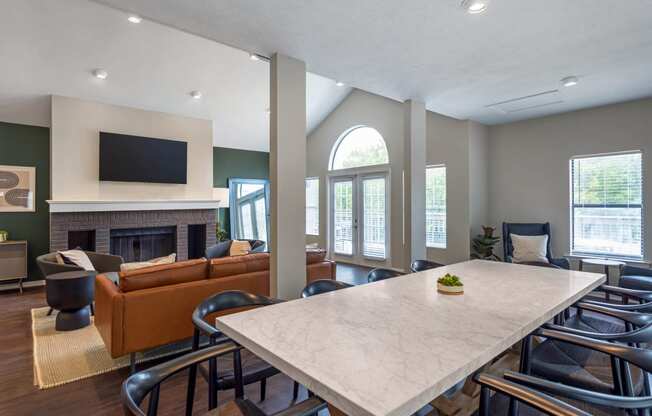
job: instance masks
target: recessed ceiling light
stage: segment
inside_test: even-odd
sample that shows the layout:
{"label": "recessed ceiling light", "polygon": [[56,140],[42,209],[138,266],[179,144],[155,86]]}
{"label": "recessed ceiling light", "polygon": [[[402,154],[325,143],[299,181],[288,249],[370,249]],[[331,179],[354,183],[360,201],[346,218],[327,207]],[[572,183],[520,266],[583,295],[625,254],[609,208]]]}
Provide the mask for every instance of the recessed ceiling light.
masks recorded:
{"label": "recessed ceiling light", "polygon": [[106,70],[100,69],[94,69],[92,73],[94,77],[104,80],[105,79],[108,77],[108,73]]}
{"label": "recessed ceiling light", "polygon": [[462,0],[461,5],[468,13],[473,14],[477,14],[482,13],[486,11],[490,0]]}
{"label": "recessed ceiling light", "polygon": [[137,24],[141,22],[142,20],[143,19],[139,16],[137,15],[130,15],[128,18],[128,20],[129,22]]}
{"label": "recessed ceiling light", "polygon": [[334,84],[339,87],[342,87],[346,84],[344,82],[338,81]]}
{"label": "recessed ceiling light", "polygon": [[254,53],[250,53],[250,59],[253,61],[257,61],[261,60],[261,57],[258,55]]}
{"label": "recessed ceiling light", "polygon": [[202,98],[202,95],[201,91],[195,90],[190,92],[190,96],[194,99],[198,100]]}
{"label": "recessed ceiling light", "polygon": [[571,87],[576,85],[579,83],[579,79],[575,76],[564,77],[560,82],[565,87]]}

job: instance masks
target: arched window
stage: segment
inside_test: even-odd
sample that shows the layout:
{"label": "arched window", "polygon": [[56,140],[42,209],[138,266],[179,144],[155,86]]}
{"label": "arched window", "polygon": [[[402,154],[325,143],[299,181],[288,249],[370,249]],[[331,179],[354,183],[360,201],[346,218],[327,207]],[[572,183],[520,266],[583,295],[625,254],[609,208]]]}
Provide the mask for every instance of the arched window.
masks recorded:
{"label": "arched window", "polygon": [[348,130],[342,134],[333,147],[330,159],[330,170],[344,169],[375,165],[380,165],[389,163],[388,151],[384,140],[381,134],[376,130],[370,127],[364,126],[357,126]]}

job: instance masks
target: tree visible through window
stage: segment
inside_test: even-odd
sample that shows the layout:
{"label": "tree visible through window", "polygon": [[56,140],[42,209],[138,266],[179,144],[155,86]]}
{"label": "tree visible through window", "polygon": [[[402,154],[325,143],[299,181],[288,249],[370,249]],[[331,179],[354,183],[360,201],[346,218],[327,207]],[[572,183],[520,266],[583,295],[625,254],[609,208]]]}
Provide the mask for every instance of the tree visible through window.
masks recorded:
{"label": "tree visible through window", "polygon": [[343,169],[385,164],[389,163],[388,151],[384,140],[378,131],[370,127],[361,126],[352,129],[348,131],[342,136],[334,147],[331,159],[331,170]]}
{"label": "tree visible through window", "polygon": [[642,257],[643,228],[642,221],[642,156],[640,152],[572,158],[570,165],[572,183],[571,195],[572,203],[572,252],[638,258]]}
{"label": "tree visible through window", "polygon": [[446,248],[447,244],[446,211],[446,166],[431,166],[426,169],[426,246],[436,248]]}

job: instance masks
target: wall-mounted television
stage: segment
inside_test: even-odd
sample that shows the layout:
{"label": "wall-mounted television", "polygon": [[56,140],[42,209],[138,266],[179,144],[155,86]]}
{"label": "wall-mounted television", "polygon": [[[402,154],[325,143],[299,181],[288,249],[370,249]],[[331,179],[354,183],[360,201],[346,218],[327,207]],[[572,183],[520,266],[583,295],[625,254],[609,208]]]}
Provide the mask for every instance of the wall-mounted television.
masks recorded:
{"label": "wall-mounted television", "polygon": [[179,184],[187,184],[187,143],[183,141],[159,139],[112,133],[100,132],[100,142],[99,181],[141,182]]}

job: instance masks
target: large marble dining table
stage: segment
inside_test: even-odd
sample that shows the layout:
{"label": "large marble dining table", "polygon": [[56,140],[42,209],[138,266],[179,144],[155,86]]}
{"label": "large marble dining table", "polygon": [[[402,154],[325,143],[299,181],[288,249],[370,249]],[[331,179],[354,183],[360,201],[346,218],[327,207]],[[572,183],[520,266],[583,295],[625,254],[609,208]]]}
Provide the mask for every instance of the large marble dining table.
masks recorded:
{"label": "large marble dining table", "polygon": [[[417,273],[217,318],[217,327],[230,337],[348,415],[410,415],[497,356],[606,281],[605,275],[524,265],[474,260]],[[464,283],[464,294],[456,296],[440,294],[436,291],[437,279],[447,273],[458,275]]]}

